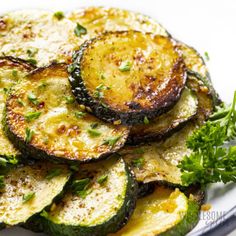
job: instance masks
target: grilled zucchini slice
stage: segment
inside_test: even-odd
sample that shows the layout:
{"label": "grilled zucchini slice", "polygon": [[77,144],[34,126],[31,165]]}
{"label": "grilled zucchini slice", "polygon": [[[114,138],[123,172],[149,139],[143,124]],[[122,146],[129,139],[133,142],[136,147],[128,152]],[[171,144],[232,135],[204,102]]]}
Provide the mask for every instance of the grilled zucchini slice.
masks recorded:
{"label": "grilled zucchini slice", "polygon": [[182,185],[181,176],[181,171],[177,166],[184,156],[190,154],[191,150],[187,148],[186,143],[187,138],[192,134],[196,127],[196,126],[190,123],[181,130],[175,133],[170,137],[165,140],[160,142],[156,142],[145,144],[135,147],[125,147],[120,153],[126,162],[130,165],[134,172],[137,181],[145,183],[154,182],[158,182],[165,183],[169,185]]}
{"label": "grilled zucchini slice", "polygon": [[141,199],[137,200],[137,205],[133,214],[127,225],[118,232],[111,236],[144,236],[151,235],[155,236],[160,235],[164,235],[166,236],[173,235],[177,236],[184,235],[192,229],[196,224],[198,222],[199,208],[198,204],[194,201],[187,198],[184,193],[180,192],[178,189],[174,190],[164,187],[156,186],[154,193]]}
{"label": "grilled zucchini slice", "polygon": [[34,67],[20,60],[12,58],[4,57],[5,58],[0,58],[0,157],[2,158],[9,159],[13,160],[19,156],[20,156],[20,152],[14,148],[13,144],[11,143],[5,135],[4,130],[3,132],[4,127],[1,122],[3,117],[4,109],[7,96],[8,93],[11,87],[15,84],[21,79],[25,77],[29,71],[33,70]]}
{"label": "grilled zucchini slice", "polygon": [[194,48],[187,45],[179,42],[178,45],[179,49],[182,51],[185,64],[187,68],[189,77],[190,76],[195,76],[199,81],[202,87],[205,87],[205,93],[208,93],[208,99],[212,99],[213,101],[213,105],[219,105],[220,101],[219,97],[214,88],[211,80],[209,72],[205,63],[202,57],[201,56]]}
{"label": "grilled zucchini slice", "polygon": [[[77,104],[71,92],[66,65],[58,64],[52,64],[51,66],[37,69],[29,75],[27,80],[15,86],[8,98],[6,108],[6,119],[7,134],[10,139],[26,156],[31,156],[37,158],[43,158],[56,159],[60,161],[74,161],[85,162],[98,159],[106,156],[116,151],[122,147],[126,140],[128,135],[128,128],[120,125],[107,124],[103,122],[82,110],[84,107]],[[19,98],[25,104],[23,106],[17,102]]]}
{"label": "grilled zucchini slice", "polygon": [[120,122],[124,124],[131,124],[144,123],[146,120],[151,119],[171,108],[178,100],[185,85],[186,78],[185,67],[182,59],[172,39],[158,35],[145,34],[140,32],[130,31],[125,32],[110,32],[88,41],[83,44],[78,52],[73,56],[73,63],[70,67],[71,74],[69,78],[72,86],[72,90],[78,101],[86,106],[90,107],[94,114],[103,120],[110,122]]}
{"label": "grilled zucchini slice", "polygon": [[44,66],[49,64],[54,61],[61,62],[70,62],[72,53],[74,50],[78,49],[79,45],[80,37],[76,36],[75,32],[76,24],[69,20],[65,17],[59,20],[55,15],[54,12],[37,10],[21,10],[19,11],[10,12],[0,17],[1,24],[0,33],[0,55],[4,55],[18,57],[27,60],[33,64],[37,64],[39,66]]}
{"label": "grilled zucchini slice", "polygon": [[146,142],[155,139],[155,141],[160,140],[178,129],[182,128],[188,121],[195,117],[198,109],[198,100],[196,94],[192,91],[187,88],[185,88],[179,100],[175,106],[168,112],[158,117],[152,121],[148,124],[144,125],[137,125],[132,127],[130,133],[128,140],[128,143],[136,144],[144,141]]}
{"label": "grilled zucchini slice", "polygon": [[72,184],[71,190],[68,191],[63,198],[47,215],[45,219],[45,230],[49,235],[72,236],[78,235],[83,236],[104,236],[111,232],[115,232],[121,228],[126,223],[133,211],[135,205],[137,193],[137,186],[132,174],[123,160],[119,158],[113,157],[108,160],[94,164],[88,164],[81,167]]}
{"label": "grilled zucchini slice", "polygon": [[83,36],[88,39],[96,36],[100,33],[111,31],[115,32],[116,31],[123,31],[134,30],[144,32],[150,32],[161,35],[165,36],[169,36],[169,34],[163,26],[149,17],[139,13],[134,12],[116,8],[94,7],[83,8],[75,11],[69,14],[68,18],[72,21],[76,23],[80,23],[83,27],[87,29],[87,35]]}
{"label": "grilled zucchini slice", "polygon": [[5,188],[1,189],[0,196],[0,223],[6,226],[12,226],[20,224],[25,222],[33,216],[41,211],[52,203],[55,197],[62,193],[64,187],[68,180],[70,176],[70,172],[66,166],[62,165],[55,164],[48,162],[41,163],[37,162],[32,164],[23,165],[12,168],[4,177]]}

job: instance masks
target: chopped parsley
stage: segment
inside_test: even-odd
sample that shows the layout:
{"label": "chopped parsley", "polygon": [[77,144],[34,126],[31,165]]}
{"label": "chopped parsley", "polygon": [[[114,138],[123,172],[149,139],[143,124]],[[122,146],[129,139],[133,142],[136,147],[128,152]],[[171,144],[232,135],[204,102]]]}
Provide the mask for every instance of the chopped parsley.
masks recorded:
{"label": "chopped parsley", "polygon": [[208,52],[205,52],[204,55],[207,61],[211,60],[210,59]]}
{"label": "chopped parsley", "polygon": [[75,114],[75,117],[79,119],[84,117],[86,114],[85,112],[77,111],[73,114]]}
{"label": "chopped parsley", "polygon": [[28,62],[31,62],[29,60],[33,60],[36,62],[31,63],[35,65],[38,63],[33,59],[31,58],[33,57],[38,53],[38,49],[37,48],[33,48],[31,49],[27,49],[26,54],[27,52],[28,57],[30,57],[28,60]]}
{"label": "chopped parsley", "polygon": [[55,169],[51,169],[47,174],[45,177],[47,180],[50,180],[54,178],[55,177],[59,176],[62,172],[62,170],[58,168],[53,168]]}
{"label": "chopped parsley", "polygon": [[100,176],[97,180],[97,182],[101,185],[103,185],[108,179],[108,175],[104,175]]}
{"label": "chopped parsley", "polygon": [[77,37],[81,37],[79,36],[83,35],[87,34],[87,29],[83,27],[83,26],[78,23],[77,22],[76,28],[75,26],[74,32]]}
{"label": "chopped parsley", "polygon": [[112,147],[116,144],[121,137],[122,136],[118,136],[116,137],[111,137],[104,140],[103,145],[108,145]]}
{"label": "chopped parsley", "polygon": [[41,114],[41,112],[30,112],[25,115],[25,120],[28,122],[30,122],[38,118],[39,118],[39,117]]}
{"label": "chopped parsley", "polygon": [[35,94],[31,93],[28,95],[28,100],[35,105],[38,105],[39,103],[38,99]]}
{"label": "chopped parsley", "polygon": [[22,100],[21,99],[17,99],[17,102],[20,106],[24,106],[24,104]]}
{"label": "chopped parsley", "polygon": [[61,20],[65,17],[63,12],[62,11],[58,11],[56,12],[55,12],[53,16],[57,19],[60,20]]}
{"label": "chopped parsley", "polygon": [[145,161],[143,157],[139,157],[141,158],[136,158],[132,160],[132,165],[138,168],[144,167],[143,166],[145,162]]}
{"label": "chopped parsley", "polygon": [[101,132],[95,129],[88,129],[87,131],[90,136],[93,137],[97,137],[101,135]]}
{"label": "chopped parsley", "polygon": [[27,59],[26,61],[32,65],[37,65],[37,61],[35,59],[31,58]]}
{"label": "chopped parsley", "polygon": [[104,95],[103,91],[108,90],[111,88],[108,86],[103,85],[105,84],[100,84],[100,85],[96,87],[96,91],[94,93],[94,97],[99,98],[103,98],[104,96]]}
{"label": "chopped parsley", "polygon": [[25,203],[29,201],[33,198],[35,197],[35,192],[30,192],[32,193],[24,194],[22,200],[23,198],[23,203]]}
{"label": "chopped parsley", "polygon": [[35,132],[27,127],[25,130],[25,136],[26,134],[25,138],[25,142],[27,143],[30,143],[33,137],[34,133]]}
{"label": "chopped parsley", "polygon": [[75,180],[74,180],[71,186],[72,190],[73,193],[78,195],[82,198],[84,198],[92,191],[87,188],[89,188],[90,180],[89,178],[83,178],[85,179]]}
{"label": "chopped parsley", "polygon": [[73,104],[75,102],[75,98],[72,96],[65,96],[66,104]]}
{"label": "chopped parsley", "polygon": [[150,123],[148,118],[145,116],[144,119],[144,124],[147,125]]}
{"label": "chopped parsley", "polygon": [[125,72],[130,71],[132,65],[131,62],[127,61],[123,61],[119,67],[119,69],[121,72]]}
{"label": "chopped parsley", "polygon": [[18,75],[18,71],[14,69],[12,71],[12,76],[16,78]]}

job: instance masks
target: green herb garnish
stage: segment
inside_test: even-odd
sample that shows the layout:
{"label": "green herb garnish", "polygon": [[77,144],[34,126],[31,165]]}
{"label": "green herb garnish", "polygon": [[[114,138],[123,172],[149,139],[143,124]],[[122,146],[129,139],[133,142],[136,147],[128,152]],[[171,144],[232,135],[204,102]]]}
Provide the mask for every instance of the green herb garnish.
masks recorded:
{"label": "green herb garnish", "polygon": [[93,137],[97,137],[101,135],[101,132],[97,131],[99,130],[93,129],[88,129],[87,131],[90,136]]}
{"label": "green herb garnish", "polygon": [[27,59],[26,61],[32,65],[37,65],[37,61],[35,59],[31,58]]}
{"label": "green herb garnish", "polygon": [[210,59],[208,52],[205,52],[204,55],[207,61],[211,60]]}
{"label": "green herb garnish", "polygon": [[225,183],[232,181],[236,183],[236,146],[227,147],[229,141],[234,139],[236,136],[236,91],[235,93],[233,102],[231,106],[223,106],[217,109],[217,112],[213,114],[207,122],[200,129],[196,130],[193,134],[187,141],[187,147],[192,150],[191,156],[185,156],[179,165],[181,169],[182,173],[181,177],[183,184],[188,185],[200,182],[201,185],[205,185],[209,183],[219,182],[221,181]]}
{"label": "green herb garnish", "polygon": [[59,12],[55,12],[53,16],[57,19],[60,20],[61,20],[65,17],[63,12],[61,11],[57,11]]}
{"label": "green herb garnish", "polygon": [[47,180],[50,180],[54,178],[55,177],[59,176],[62,172],[62,170],[58,168],[56,168],[51,170],[50,170],[45,177]]}
{"label": "green herb garnish", "polygon": [[76,28],[75,26],[74,32],[77,37],[81,37],[79,36],[83,35],[87,34],[87,29],[83,27],[83,26],[78,23],[77,22]]}
{"label": "green herb garnish", "polygon": [[31,93],[28,95],[28,100],[35,105],[38,105],[39,103],[39,102],[35,94]]}
{"label": "green herb garnish", "polygon": [[28,122],[30,122],[38,118],[39,118],[39,117],[41,114],[41,112],[30,112],[25,115],[25,120]]}
{"label": "green herb garnish", "polygon": [[108,175],[104,175],[100,176],[97,180],[97,182],[101,185],[103,185],[108,179]]}
{"label": "green herb garnish", "polygon": [[72,190],[73,193],[78,195],[82,198],[85,198],[91,191],[92,190],[88,191],[88,188],[90,183],[90,179],[88,178],[84,178],[86,179],[74,180],[71,186]]}
{"label": "green herb garnish", "polygon": [[16,78],[18,75],[18,71],[14,69],[12,71],[12,76]]}
{"label": "green herb garnish", "polygon": [[89,126],[93,129],[96,129],[97,128],[99,124],[97,123],[93,123]]}
{"label": "green herb garnish", "polygon": [[141,158],[136,158],[132,160],[132,165],[138,168],[144,167],[143,166],[145,162],[145,161],[143,157],[139,157]]}
{"label": "green herb garnish", "polygon": [[104,140],[103,145],[109,145],[109,146],[113,147],[121,137],[122,136],[118,136],[116,137],[111,137]]}
{"label": "green herb garnish", "polygon": [[119,70],[123,72],[131,71],[130,70],[132,65],[131,62],[127,61],[123,61],[119,67]]}
{"label": "green herb garnish", "polygon": [[111,88],[108,86],[106,86],[102,84],[100,84],[100,85],[96,87],[96,91],[94,92],[94,96],[97,98],[103,98],[104,96],[104,95],[103,91],[108,90]]}
{"label": "green herb garnish", "polygon": [[145,116],[144,119],[144,124],[147,125],[150,123],[148,118]]}
{"label": "green herb garnish", "polygon": [[22,100],[21,99],[17,99],[17,102],[20,106],[24,106],[24,104]]}
{"label": "green herb garnish", "polygon": [[32,193],[24,194],[22,200],[23,198],[23,203],[25,203],[29,201],[33,198],[35,197],[35,192],[30,192]]}
{"label": "green herb garnish", "polygon": [[84,117],[86,114],[85,112],[77,111],[75,113],[75,117],[79,119]]}
{"label": "green herb garnish", "polygon": [[75,102],[75,98],[72,96],[65,96],[66,104],[73,104]]}
{"label": "green herb garnish", "polygon": [[29,60],[33,60],[36,62],[31,63],[33,62],[30,63],[36,65],[37,63],[34,59],[31,58],[33,57],[38,53],[38,49],[37,48],[33,48],[31,49],[27,49],[26,54],[27,52],[28,57],[30,57],[28,60],[29,63]]}
{"label": "green herb garnish", "polygon": [[35,132],[27,127],[25,131],[26,137],[25,136],[25,141],[26,143],[30,143],[33,137],[34,133]]}

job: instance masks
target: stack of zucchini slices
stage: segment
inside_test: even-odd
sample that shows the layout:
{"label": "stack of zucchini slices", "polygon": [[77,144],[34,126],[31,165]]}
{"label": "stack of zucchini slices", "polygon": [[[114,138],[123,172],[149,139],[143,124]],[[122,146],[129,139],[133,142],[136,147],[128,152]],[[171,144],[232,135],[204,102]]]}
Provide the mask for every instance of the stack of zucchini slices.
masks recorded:
{"label": "stack of zucchini slices", "polygon": [[181,180],[181,172],[178,166],[183,157],[192,153],[185,144],[188,138],[210,115],[219,101],[218,97],[212,85],[204,60],[194,49],[175,39],[158,23],[144,15],[114,8],[89,7],[67,14],[60,12],[53,13],[42,11],[19,11],[6,14],[0,18],[0,117],[2,121],[0,128],[0,228],[19,225],[36,232],[44,232],[49,235],[72,236],[110,236],[185,235],[197,224],[200,207],[204,198],[204,192],[196,186],[184,186]]}

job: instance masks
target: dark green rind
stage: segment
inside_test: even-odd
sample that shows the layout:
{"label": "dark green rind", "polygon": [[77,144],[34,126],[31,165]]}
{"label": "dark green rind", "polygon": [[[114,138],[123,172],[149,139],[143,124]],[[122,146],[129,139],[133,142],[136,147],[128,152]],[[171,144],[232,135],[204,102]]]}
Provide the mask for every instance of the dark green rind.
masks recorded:
{"label": "dark green rind", "polygon": [[132,173],[126,164],[125,168],[128,178],[128,183],[126,195],[124,202],[122,206],[114,217],[100,225],[90,227],[82,226],[77,226],[61,224],[57,224],[45,218],[42,220],[43,224],[44,232],[50,235],[55,236],[106,236],[107,234],[117,232],[121,228],[127,223],[135,208],[137,198],[137,194],[138,190],[137,187],[137,183]]}
{"label": "dark green rind", "polygon": [[188,203],[188,209],[186,214],[181,222],[177,225],[171,229],[159,235],[162,236],[183,236],[185,235],[195,227],[199,220],[199,216],[200,208],[196,201],[189,200]]}
{"label": "dark green rind", "polygon": [[138,198],[141,198],[147,196],[151,194],[155,191],[155,184],[154,182],[146,183],[139,182],[138,185]]}
{"label": "dark green rind", "polygon": [[[71,85],[72,91],[76,98],[79,103],[84,105],[92,110],[93,114],[102,120],[106,122],[112,123],[120,119],[123,125],[143,124],[145,116],[146,117],[151,120],[164,113],[170,110],[176,104],[178,100],[181,95],[183,88],[177,89],[172,93],[174,94],[169,94],[168,99],[162,106],[157,109],[152,109],[148,110],[146,109],[141,111],[131,112],[123,112],[114,110],[107,106],[106,106],[101,102],[94,99],[90,95],[83,81],[81,74],[81,63],[85,51],[93,42],[97,40],[97,37],[91,39],[86,41],[81,45],[79,50],[74,53],[73,57],[73,62],[70,66],[70,68],[74,68],[70,71],[69,80]],[[173,70],[177,70],[183,66],[180,64],[176,64]],[[186,82],[187,76],[186,72],[183,77],[184,83]],[[125,31],[115,32],[121,34],[127,32]],[[109,34],[109,32],[107,32],[102,35]]]}

